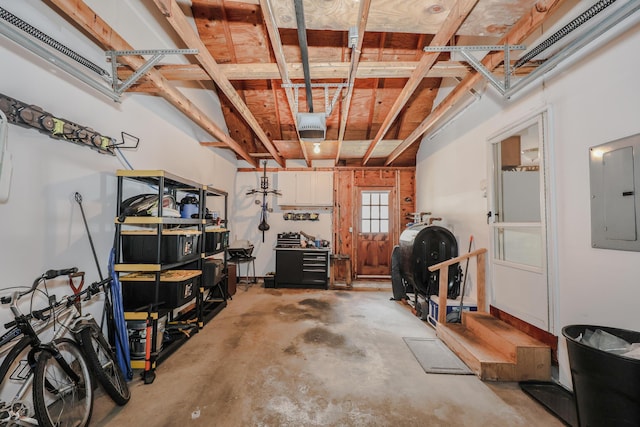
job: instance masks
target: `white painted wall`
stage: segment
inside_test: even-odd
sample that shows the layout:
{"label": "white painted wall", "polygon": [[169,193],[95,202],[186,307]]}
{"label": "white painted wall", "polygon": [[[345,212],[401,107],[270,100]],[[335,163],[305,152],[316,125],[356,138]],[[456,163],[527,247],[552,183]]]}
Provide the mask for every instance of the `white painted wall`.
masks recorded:
{"label": "white painted wall", "polygon": [[[254,201],[262,202],[262,194],[246,196],[247,192],[253,189],[260,189],[260,177],[264,176],[262,172],[241,172],[236,174],[236,198],[232,210],[236,213],[233,217],[234,225],[230,235],[230,240],[248,240],[254,244],[254,250],[256,275],[260,277],[269,272],[275,272],[275,247],[278,233],[303,231],[309,235],[318,236],[322,239],[332,241],[332,210],[305,209],[291,210],[287,209],[283,210],[278,205],[277,197],[272,194],[267,195],[267,204],[274,211],[268,214],[268,222],[270,229],[264,233],[264,243],[262,239],[262,233],[258,228],[260,220],[261,206]],[[314,212],[319,214],[319,221],[300,221],[284,220],[284,212]],[[280,189],[278,173],[268,171],[267,175],[271,189]],[[275,162],[269,162],[267,168],[273,168],[279,167]],[[247,264],[241,264],[242,275],[246,274]]]}
{"label": "white painted wall", "polygon": [[[76,191],[84,197],[84,208],[97,252],[103,275],[107,274],[107,261],[113,241],[116,194],[115,170],[126,168],[118,158],[100,154],[87,148],[51,138],[34,130],[9,125],[9,149],[13,155],[14,165],[11,193],[8,202],[0,205],[0,240],[1,244],[0,269],[3,279],[0,289],[22,285],[30,285],[33,278],[48,269],[75,266],[86,272],[86,282],[96,280],[98,275],[78,206],[72,197]],[[115,103],[37,57],[0,35],[0,93],[41,107],[54,115],[90,127],[103,134],[120,139],[120,132],[125,131],[140,138],[138,150],[122,150],[134,169],[164,169],[174,174],[224,190],[230,194],[229,207],[233,206],[236,168],[236,160],[231,151],[203,148],[198,141],[214,140],[161,98],[136,94],[125,94],[121,103]],[[100,50],[39,1],[29,0],[20,2],[0,0],[1,6],[97,63],[107,65]],[[197,94],[185,87],[186,95],[226,130],[218,99],[212,92]],[[128,40],[135,48],[159,48],[168,47],[163,40],[159,46],[150,45],[147,31],[137,31],[144,37],[144,44]],[[118,32],[119,26],[132,25],[130,19],[111,22]],[[64,281],[56,281],[60,291],[66,293],[69,289]],[[128,2],[122,0],[116,9],[123,10]],[[4,321],[6,309],[0,311],[0,322]],[[120,16],[132,17],[121,11]]]}
{"label": "white painted wall", "polygon": [[[477,247],[487,247],[489,238],[485,215],[488,209],[481,186],[487,179],[487,140],[493,135],[545,105],[551,110],[550,129],[551,171],[555,178],[553,201],[556,218],[554,226],[557,231],[557,262],[558,266],[554,333],[561,336],[561,328],[570,324],[606,325],[640,331],[637,314],[640,297],[640,253],[593,249],[590,242],[589,147],[640,132],[639,109],[640,82],[635,75],[640,63],[640,59],[634,54],[640,45],[640,25],[636,25],[622,35],[596,49],[590,49],[590,54],[559,73],[550,76],[514,101],[506,102],[498,98],[493,89],[488,89],[480,102],[475,104],[459,119],[430,141],[423,139],[417,161],[417,209],[431,211],[452,225],[462,248],[470,235],[475,235]],[[572,386],[565,340],[559,339],[560,382]]]}

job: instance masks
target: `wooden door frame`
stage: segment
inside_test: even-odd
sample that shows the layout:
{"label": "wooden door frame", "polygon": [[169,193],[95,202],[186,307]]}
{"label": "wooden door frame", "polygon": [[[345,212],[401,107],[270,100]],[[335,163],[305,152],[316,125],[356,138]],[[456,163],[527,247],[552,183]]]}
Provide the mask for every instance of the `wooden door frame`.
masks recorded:
{"label": "wooden door frame", "polygon": [[[356,225],[356,216],[354,202],[359,193],[357,187],[365,186],[391,188],[395,188],[395,200],[390,201],[394,219],[395,235],[389,237],[394,245],[398,243],[400,234],[406,221],[410,221],[415,210],[415,167],[382,167],[378,168],[344,167],[334,167],[334,202],[332,220],[333,246],[332,253],[348,257],[353,266],[356,261],[356,249],[354,245]],[[345,277],[347,271],[343,263],[337,263],[331,267],[335,277],[339,280]],[[351,279],[355,278],[353,274],[356,268],[352,268]]]}
{"label": "wooden door frame", "polygon": [[[488,154],[488,175],[491,181],[491,188],[495,187],[493,164],[495,160],[493,154],[494,144],[506,136],[522,130],[534,124],[538,125],[539,133],[541,169],[540,202],[543,207],[540,220],[541,226],[544,232],[542,236],[543,264],[542,269],[546,280],[547,292],[547,326],[539,330],[557,334],[556,326],[557,312],[557,273],[557,233],[555,229],[557,222],[555,214],[555,179],[552,162],[549,154],[553,146],[552,134],[549,132],[551,116],[549,107],[542,107],[519,119],[509,126],[490,136],[487,140]],[[494,220],[492,220],[489,231],[490,256],[488,260],[488,276],[493,283],[495,249]],[[516,314],[507,312],[495,306],[495,297],[492,284],[490,292],[491,309],[503,312],[516,319],[521,323],[533,327],[537,326],[518,318]],[[487,200],[489,210],[494,210],[495,198],[492,189]]]}
{"label": "wooden door frame", "polygon": [[[399,229],[396,217],[396,209],[398,205],[398,190],[396,185],[358,186],[354,186],[354,205],[352,221],[354,230],[354,239],[352,247],[353,273],[357,280],[359,271],[359,262],[358,251],[361,232],[360,228],[361,198],[362,191],[389,191],[389,226],[388,239],[392,249],[394,243],[399,237]],[[361,275],[361,277],[377,277],[380,275]],[[390,278],[390,270],[389,275]]]}

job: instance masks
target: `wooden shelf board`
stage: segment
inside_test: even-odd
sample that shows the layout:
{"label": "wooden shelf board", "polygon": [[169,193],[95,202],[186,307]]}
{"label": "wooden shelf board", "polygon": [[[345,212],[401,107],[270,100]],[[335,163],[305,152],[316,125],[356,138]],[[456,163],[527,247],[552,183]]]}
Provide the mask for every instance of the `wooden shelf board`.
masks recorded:
{"label": "wooden shelf board", "polygon": [[156,181],[161,177],[165,178],[165,185],[187,190],[189,189],[200,190],[204,186],[191,180],[180,177],[163,170],[123,170],[121,169],[116,171],[117,176],[136,179],[141,179],[145,181]]}
{"label": "wooden shelf board", "polygon": [[145,272],[157,272],[162,270],[162,265],[158,264],[116,264],[113,269],[117,272],[136,272],[140,271]]}

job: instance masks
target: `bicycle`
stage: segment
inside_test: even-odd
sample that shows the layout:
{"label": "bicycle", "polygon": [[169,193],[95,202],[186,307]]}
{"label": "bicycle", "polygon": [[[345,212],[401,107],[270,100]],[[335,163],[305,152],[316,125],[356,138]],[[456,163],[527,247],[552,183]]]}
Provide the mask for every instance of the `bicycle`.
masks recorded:
{"label": "bicycle", "polygon": [[[11,329],[0,337],[0,349],[12,343],[11,349],[0,366],[0,381],[4,388],[10,381],[17,390],[12,398],[0,403],[0,425],[86,426],[89,422],[93,407],[93,373],[110,397],[119,405],[125,404],[131,396],[123,375],[116,363],[109,346],[96,322],[90,315],[79,316],[74,304],[85,294],[88,300],[111,282],[110,278],[94,283],[79,294],[63,298],[59,301],[50,298],[48,307],[38,310],[30,310],[29,314],[20,313],[17,303],[20,298],[35,291],[41,281],[77,272],[77,268],[61,270],[50,270],[36,279],[29,290],[22,292],[14,292],[12,296],[0,298],[0,303],[9,304],[15,320],[6,324],[4,328]],[[60,326],[55,332],[51,342],[43,343],[37,334],[47,326],[50,319]],[[33,407],[26,396],[28,388],[32,387]],[[78,342],[62,337],[69,330]],[[19,341],[14,340],[22,335]]]}

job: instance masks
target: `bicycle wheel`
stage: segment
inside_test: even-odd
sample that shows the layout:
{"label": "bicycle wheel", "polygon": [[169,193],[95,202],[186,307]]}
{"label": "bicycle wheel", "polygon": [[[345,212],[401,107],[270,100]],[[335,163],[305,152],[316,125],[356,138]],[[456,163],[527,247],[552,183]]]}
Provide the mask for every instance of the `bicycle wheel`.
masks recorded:
{"label": "bicycle wheel", "polygon": [[88,365],[78,345],[69,339],[60,339],[53,342],[63,358],[78,376],[80,380],[76,383],[67,375],[51,353],[44,351],[39,353],[34,374],[33,393],[35,412],[41,426],[48,427],[83,427],[88,426],[93,407],[93,389]]}
{"label": "bicycle wheel", "polygon": [[23,337],[15,344],[4,358],[0,368],[0,378],[2,382],[0,389],[0,426],[5,427],[14,427],[28,425],[37,425],[33,405],[31,389],[31,383],[32,373],[27,358],[29,352],[31,348],[31,343],[32,339],[28,337]]}
{"label": "bicycle wheel", "polygon": [[121,406],[127,403],[130,398],[130,393],[124,376],[118,365],[112,352],[101,331],[91,327],[87,327],[80,331],[81,345],[92,372],[103,387],[107,394],[113,399],[115,403]]}

